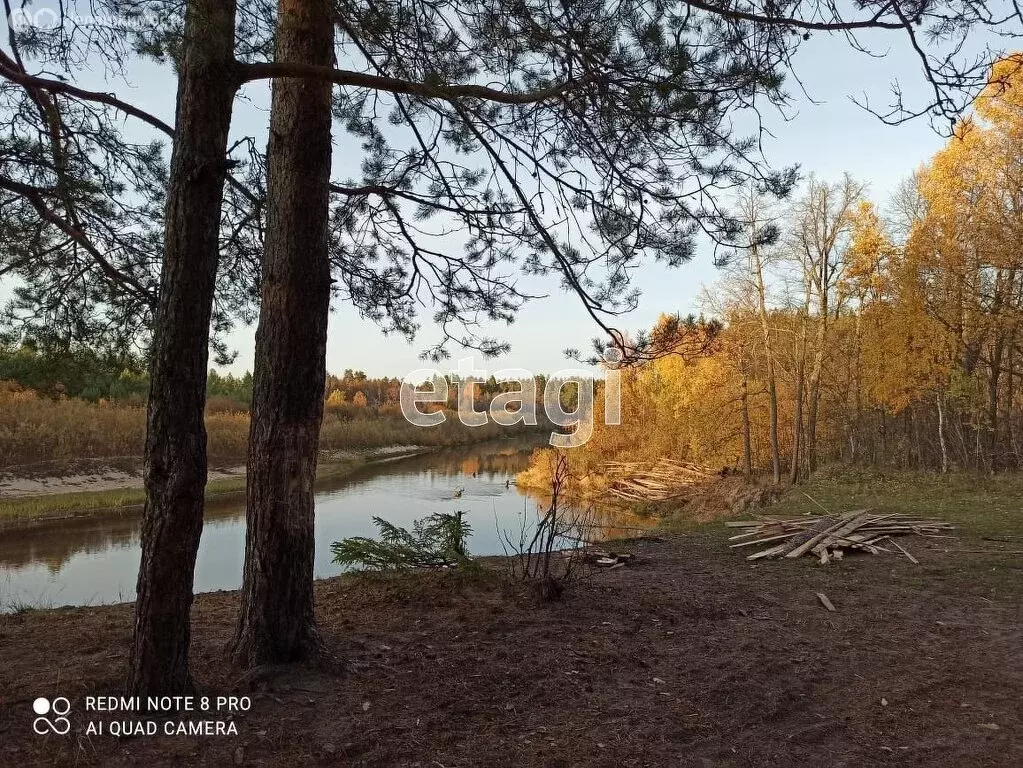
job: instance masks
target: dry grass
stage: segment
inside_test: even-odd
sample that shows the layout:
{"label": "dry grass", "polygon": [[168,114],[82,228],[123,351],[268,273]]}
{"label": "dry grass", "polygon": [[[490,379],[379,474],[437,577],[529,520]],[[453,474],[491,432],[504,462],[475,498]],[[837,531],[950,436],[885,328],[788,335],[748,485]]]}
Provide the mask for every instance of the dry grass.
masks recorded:
{"label": "dry grass", "polygon": [[348,420],[340,420],[328,414],[324,419],[320,437],[322,450],[334,450],[374,448],[396,445],[416,445],[440,447],[472,443],[506,436],[516,428],[501,427],[492,421],[483,426],[470,428],[458,421],[456,413],[447,412],[447,420],[437,427],[423,428],[408,423],[396,408],[368,409],[365,417]]}
{"label": "dry grass", "polygon": [[[0,390],[0,467],[9,469],[24,465],[88,458],[136,457],[142,454],[146,424],[145,408],[136,406],[69,399],[55,400],[38,397],[34,392]],[[396,407],[359,409],[354,415],[327,412],[321,432],[321,449],[329,451],[374,448],[397,445],[446,446],[476,442],[509,434],[515,428],[503,428],[492,422],[482,427],[472,428],[461,425],[454,413],[439,427],[423,428],[409,424]],[[248,413],[217,409],[207,413],[208,455],[211,461],[245,460],[250,419]]]}
{"label": "dry grass", "polygon": [[[75,459],[138,456],[142,453],[146,424],[146,411],[142,407],[72,399],[52,400],[24,392],[0,392],[0,467]],[[249,421],[247,413],[208,413],[207,420],[209,457],[217,460],[245,456]]]}
{"label": "dry grass", "polygon": [[139,455],[145,427],[145,410],[137,407],[116,407],[70,399],[57,401],[41,398],[30,392],[0,392],[0,467],[89,456],[101,457]]}

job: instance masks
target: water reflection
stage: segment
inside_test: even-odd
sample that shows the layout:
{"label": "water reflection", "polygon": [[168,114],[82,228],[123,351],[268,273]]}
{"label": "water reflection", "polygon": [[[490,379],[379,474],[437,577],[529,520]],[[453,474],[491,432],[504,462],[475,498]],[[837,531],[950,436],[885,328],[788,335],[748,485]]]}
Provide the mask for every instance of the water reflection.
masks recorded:
{"label": "water reflection", "polygon": [[[529,526],[541,501],[513,485],[514,476],[526,466],[536,440],[509,440],[371,464],[317,492],[316,577],[332,576],[341,570],[331,562],[329,543],[351,535],[375,535],[374,515],[404,527],[432,513],[462,510],[474,532],[469,544],[473,554],[503,554],[502,530],[516,541],[524,525]],[[139,559],[139,516],[134,513],[74,520],[0,533],[0,610],[8,610],[13,603],[46,606],[97,604],[133,600]],[[196,591],[238,588],[241,578],[244,537],[244,507],[236,503],[209,506],[196,565]],[[617,523],[635,526],[635,521]]]}

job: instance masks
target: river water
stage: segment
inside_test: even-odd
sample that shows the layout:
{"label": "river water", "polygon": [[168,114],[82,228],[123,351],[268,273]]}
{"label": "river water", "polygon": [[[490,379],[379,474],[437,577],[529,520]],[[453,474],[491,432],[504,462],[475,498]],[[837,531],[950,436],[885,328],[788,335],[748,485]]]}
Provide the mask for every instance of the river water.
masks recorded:
{"label": "river water", "polygon": [[[502,531],[515,541],[536,519],[537,509],[544,501],[513,485],[515,475],[526,467],[537,440],[504,440],[364,465],[351,475],[317,492],[315,576],[321,578],[335,575],[342,570],[333,563],[329,544],[347,536],[375,536],[374,515],[403,527],[432,513],[462,510],[474,532],[468,543],[470,552],[477,555],[504,554]],[[50,607],[115,603],[133,600],[140,555],[140,516],[136,513],[60,521],[0,533],[0,613],[17,606]],[[195,574],[195,592],[203,592],[239,588],[241,580],[245,530],[244,505],[237,503],[208,505]]]}

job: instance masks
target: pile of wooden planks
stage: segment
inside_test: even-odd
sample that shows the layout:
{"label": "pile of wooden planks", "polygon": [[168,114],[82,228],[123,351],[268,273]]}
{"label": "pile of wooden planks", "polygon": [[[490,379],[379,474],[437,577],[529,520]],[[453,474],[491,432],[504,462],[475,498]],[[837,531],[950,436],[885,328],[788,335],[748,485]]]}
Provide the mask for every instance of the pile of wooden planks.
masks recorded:
{"label": "pile of wooden planks", "polygon": [[823,564],[842,558],[846,552],[860,550],[876,554],[901,554],[914,563],[918,563],[915,557],[894,540],[896,536],[915,534],[926,536],[940,536],[942,531],[952,530],[953,526],[943,521],[917,518],[901,514],[877,514],[865,509],[827,516],[794,518],[766,517],[754,520],[725,522],[727,527],[744,528],[743,532],[730,537],[732,548],[750,547],[769,544],[746,559],[816,557]]}
{"label": "pile of wooden planks", "polygon": [[692,486],[706,481],[720,474],[716,471],[696,464],[663,458],[653,462],[605,462],[603,474],[608,480],[608,492],[616,496],[630,501],[651,502],[668,500],[684,496]]}

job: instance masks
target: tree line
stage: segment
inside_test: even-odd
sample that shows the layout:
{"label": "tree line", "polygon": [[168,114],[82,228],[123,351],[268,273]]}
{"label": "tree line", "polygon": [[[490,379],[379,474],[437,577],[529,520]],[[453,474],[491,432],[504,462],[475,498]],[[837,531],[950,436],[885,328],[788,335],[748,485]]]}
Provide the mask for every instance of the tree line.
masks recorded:
{"label": "tree line", "polygon": [[[811,176],[793,200],[783,204],[747,189],[738,203],[744,217],[743,243],[729,254],[722,279],[704,292],[704,309],[717,319],[682,333],[676,318],[664,317],[650,335],[671,349],[686,351],[623,369],[623,428],[600,429],[579,459],[595,472],[606,458],[674,456],[797,482],[829,462],[947,471],[957,468],[988,472],[1023,468],[1023,254],[1023,142],[1023,56],[1012,55],[996,63],[987,86],[944,147],[900,187],[884,207],[869,200],[868,186],[850,176],[831,182]],[[693,332],[703,340],[703,348],[694,352]]]}
{"label": "tree line", "polygon": [[[71,348],[48,348],[29,338],[17,344],[0,344],[0,380],[34,392],[43,397],[54,398],[70,397],[96,402],[102,401],[144,406],[149,389],[148,364],[141,356],[120,354],[79,345]],[[402,380],[396,377],[371,377],[361,370],[345,369],[341,375],[327,374],[324,387],[325,407],[329,415],[352,414],[352,409],[399,405]],[[239,375],[210,369],[206,381],[207,410],[244,412],[250,409],[253,398],[253,374],[248,371]],[[492,375],[486,379],[473,379],[475,404],[486,405],[499,393],[519,390],[519,382],[499,381]],[[457,411],[459,387],[462,383],[457,375],[447,373],[443,378],[449,396],[442,407]],[[564,405],[570,408],[576,403],[576,392],[571,381],[554,380],[561,386]],[[543,392],[550,377],[539,373],[533,381],[537,404],[542,404]]]}

